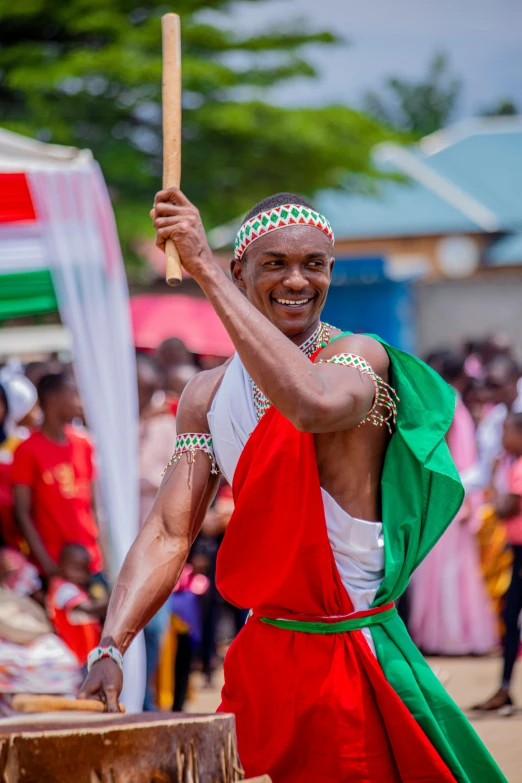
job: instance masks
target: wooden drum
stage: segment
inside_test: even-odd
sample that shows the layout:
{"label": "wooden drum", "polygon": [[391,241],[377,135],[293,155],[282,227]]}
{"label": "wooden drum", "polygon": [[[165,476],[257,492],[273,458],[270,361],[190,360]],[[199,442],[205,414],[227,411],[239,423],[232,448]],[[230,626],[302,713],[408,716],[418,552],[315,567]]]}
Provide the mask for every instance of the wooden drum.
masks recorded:
{"label": "wooden drum", "polygon": [[244,779],[237,753],[234,716],[225,714],[207,715],[165,714],[115,715],[64,713],[22,715],[0,721],[0,779],[6,783],[231,783]]}

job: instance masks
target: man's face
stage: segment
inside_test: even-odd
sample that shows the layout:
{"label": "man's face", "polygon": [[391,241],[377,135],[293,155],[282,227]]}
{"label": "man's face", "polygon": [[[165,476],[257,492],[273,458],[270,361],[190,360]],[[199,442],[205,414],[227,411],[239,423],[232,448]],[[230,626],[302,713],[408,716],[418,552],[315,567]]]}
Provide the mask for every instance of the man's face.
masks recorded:
{"label": "man's face", "polygon": [[238,287],[245,291],[249,301],[281,331],[289,337],[297,336],[316,324],[324,306],[330,283],[334,260],[332,256],[332,243],[324,233],[312,226],[293,226],[275,231],[256,240],[248,249],[241,261],[234,260],[231,266],[233,279]]}

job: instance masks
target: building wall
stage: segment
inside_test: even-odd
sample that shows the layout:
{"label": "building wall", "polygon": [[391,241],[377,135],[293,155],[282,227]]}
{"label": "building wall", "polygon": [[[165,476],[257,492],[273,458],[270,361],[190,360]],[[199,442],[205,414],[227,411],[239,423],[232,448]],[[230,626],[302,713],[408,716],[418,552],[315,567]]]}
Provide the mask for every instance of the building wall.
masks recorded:
{"label": "building wall", "polygon": [[507,332],[512,338],[518,357],[522,362],[522,266],[508,270],[494,269],[484,270],[471,278],[460,280],[439,280],[432,282],[420,282],[416,284],[417,352],[422,356],[427,352],[442,346],[457,346],[466,338],[480,339],[495,331]]}
{"label": "building wall", "polygon": [[[422,274],[434,278],[439,277],[443,274],[440,269],[438,254],[438,245],[442,238],[439,234],[421,236],[377,238],[344,241],[340,240],[336,242],[335,249],[336,256],[342,258],[372,256],[378,256],[386,258],[395,276],[411,274],[412,275]],[[489,238],[483,234],[465,235],[476,244],[479,256],[489,243]]]}

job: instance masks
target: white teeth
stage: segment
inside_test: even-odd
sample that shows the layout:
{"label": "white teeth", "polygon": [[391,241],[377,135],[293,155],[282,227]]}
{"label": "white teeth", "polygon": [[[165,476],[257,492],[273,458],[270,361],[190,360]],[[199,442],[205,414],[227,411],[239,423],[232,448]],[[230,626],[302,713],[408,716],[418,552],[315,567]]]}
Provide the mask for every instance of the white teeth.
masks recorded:
{"label": "white teeth", "polygon": [[297,306],[305,304],[309,301],[311,300],[307,299],[299,300],[296,301],[294,300],[276,299],[277,302],[281,304],[293,306]]}

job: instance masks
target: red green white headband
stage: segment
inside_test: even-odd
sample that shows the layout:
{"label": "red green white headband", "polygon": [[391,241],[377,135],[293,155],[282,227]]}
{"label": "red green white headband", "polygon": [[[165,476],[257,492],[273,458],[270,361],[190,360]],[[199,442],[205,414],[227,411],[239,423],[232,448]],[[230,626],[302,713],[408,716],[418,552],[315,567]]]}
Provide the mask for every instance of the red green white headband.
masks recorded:
{"label": "red green white headband", "polygon": [[291,226],[306,225],[312,226],[322,231],[334,242],[334,234],[329,222],[322,214],[302,205],[288,204],[260,213],[246,221],[240,228],[235,241],[235,259],[240,261],[246,250],[253,241],[275,230]]}

